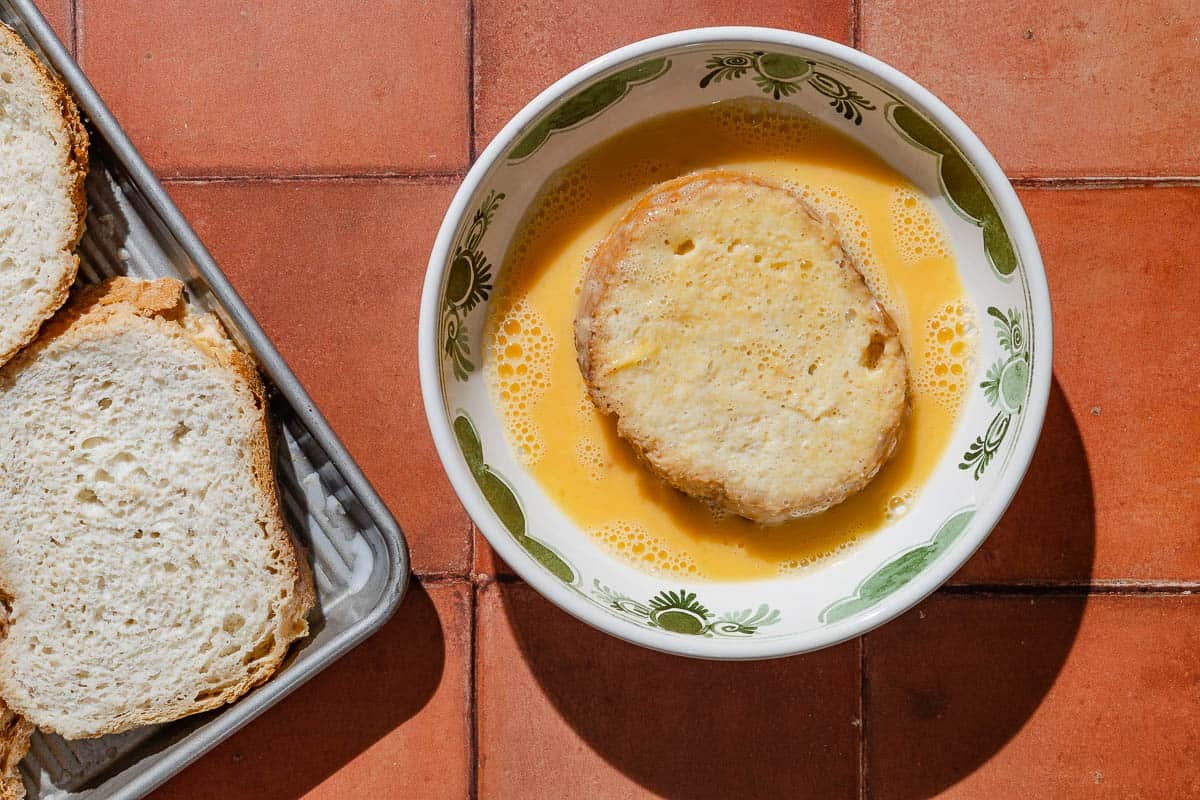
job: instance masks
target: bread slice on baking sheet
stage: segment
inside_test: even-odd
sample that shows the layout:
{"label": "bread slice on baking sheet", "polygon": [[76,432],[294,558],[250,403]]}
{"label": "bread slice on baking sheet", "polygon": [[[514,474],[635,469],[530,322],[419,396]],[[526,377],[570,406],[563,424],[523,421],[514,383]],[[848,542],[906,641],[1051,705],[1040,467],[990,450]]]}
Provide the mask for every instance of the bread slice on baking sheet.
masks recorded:
{"label": "bread slice on baking sheet", "polygon": [[0,365],[35,338],[41,325],[64,303],[78,270],[78,259],[72,252],[82,233],[86,211],[84,185],[88,164],[88,139],[75,105],[60,81],[50,73],[12,30],[0,23]]}
{"label": "bread slice on baking sheet", "polygon": [[0,642],[0,695],[11,709],[42,729],[70,738],[93,737],[171,720],[226,704],[269,678],[279,667],[291,642],[307,634],[306,616],[314,601],[311,575],[281,518],[273,476],[263,387],[251,359],[235,349],[214,317],[187,310],[179,281],[118,279],[82,290],[43,330],[40,338],[0,370],[0,594],[8,608],[8,632]]}

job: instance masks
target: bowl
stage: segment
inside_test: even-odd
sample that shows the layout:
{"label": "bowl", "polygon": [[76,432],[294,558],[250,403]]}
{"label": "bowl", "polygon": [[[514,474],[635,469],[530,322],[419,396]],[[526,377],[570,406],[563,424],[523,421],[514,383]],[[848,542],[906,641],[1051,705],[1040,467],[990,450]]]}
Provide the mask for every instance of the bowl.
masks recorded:
{"label": "bowl", "polygon": [[[728,26],[682,31],[624,46],[577,69],[537,96],[504,127],[470,170],[449,207],[432,252],[423,289],[419,334],[420,374],[426,411],[439,456],[461,502],[493,548],[527,583],[569,614],[614,636],[658,651],[712,659],[757,659],[804,653],[854,638],[906,611],[947,581],[986,539],[1013,497],[1031,460],[1043,421],[1051,380],[1051,317],[1047,286],[1036,242],[1019,200],[993,157],[962,121],[928,91],[892,67],[839,43],[784,30]],[[963,285],[979,318],[976,372],[948,447],[908,513],[836,559],[802,573],[744,582],[692,581],[640,571],[608,554],[564,515],[513,455],[480,367],[483,329],[491,290],[513,234],[548,176],[609,136],[653,116],[741,96],[795,105],[866,146],[928,195],[951,240]]]}

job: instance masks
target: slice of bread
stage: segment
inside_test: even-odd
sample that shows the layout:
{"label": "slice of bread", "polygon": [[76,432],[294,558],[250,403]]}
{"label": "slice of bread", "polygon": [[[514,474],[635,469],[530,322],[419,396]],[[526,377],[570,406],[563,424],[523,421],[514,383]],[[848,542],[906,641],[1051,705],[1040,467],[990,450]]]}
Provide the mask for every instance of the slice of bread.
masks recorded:
{"label": "slice of bread", "polygon": [[637,202],[600,244],[584,276],[575,329],[578,361],[591,398],[600,411],[616,415],[618,432],[651,468],[672,485],[716,507],[768,525],[819,513],[863,488],[893,452],[907,408],[907,362],[897,331],[840,245],[836,232],[787,187],[733,171],[707,170],[659,184]]}
{"label": "slice of bread", "polygon": [[213,316],[188,312],[179,281],[117,279],[81,291],[44,329],[40,337],[0,371],[0,591],[9,607],[9,631],[0,643],[0,698],[36,726],[69,738],[87,738],[171,720],[229,703],[276,672],[291,642],[307,634],[306,616],[314,602],[311,574],[281,518],[273,476],[263,386],[250,359],[234,348]]}
{"label": "slice of bread", "polygon": [[0,700],[0,800],[22,800],[26,794],[23,782],[18,771],[17,766],[28,750],[34,726],[10,710]]}
{"label": "slice of bread", "polygon": [[75,105],[59,80],[27,49],[15,32],[0,23],[0,365],[9,360],[19,349],[35,338],[41,325],[64,303],[77,272],[79,260],[72,252],[82,233],[86,211],[84,183],[88,164],[88,139]]}

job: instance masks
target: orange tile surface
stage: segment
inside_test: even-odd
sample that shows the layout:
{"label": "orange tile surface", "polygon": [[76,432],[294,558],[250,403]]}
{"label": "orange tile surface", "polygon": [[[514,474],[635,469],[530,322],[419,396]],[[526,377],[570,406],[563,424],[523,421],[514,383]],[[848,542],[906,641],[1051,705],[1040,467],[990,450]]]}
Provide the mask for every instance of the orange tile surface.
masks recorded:
{"label": "orange tile surface", "polygon": [[78,0],[80,63],[151,165],[163,175],[259,175],[395,173],[462,169],[467,159],[467,12],[465,0],[414,3],[401,0],[373,0],[367,7],[333,3],[291,3],[238,0]]}
{"label": "orange tile surface", "polygon": [[477,0],[475,7],[476,33],[475,62],[475,124],[478,150],[487,144],[509,118],[545,87],[579,65],[614,48],[650,36],[687,28],[717,25],[753,25],[784,28],[810,33],[844,42],[849,40],[850,3],[837,0],[763,0],[748,3],[728,0],[648,0],[601,11],[595,4],[584,0],[553,0],[544,3],[527,0]]}
{"label": "orange tile surface", "polygon": [[396,617],[377,634],[155,793],[156,800],[181,800],[196,798],[254,798],[258,800],[284,800],[303,796],[317,800],[357,797],[461,798],[467,796],[472,773],[469,716],[466,701],[470,694],[472,588],[466,581],[413,585]]}
{"label": "orange tile surface", "polygon": [[493,550],[477,528],[474,533],[474,563],[473,570],[477,575],[494,577],[499,576],[512,576],[516,574],[510,566]]}
{"label": "orange tile surface", "polygon": [[1195,743],[1200,737],[1200,668],[1194,655],[1200,647],[1200,598],[1151,596],[1070,597],[938,597],[867,637],[866,753],[868,797],[874,800],[914,800],[918,798],[1189,798],[1200,796],[1200,762],[1195,757]]}
{"label": "orange tile surface", "polygon": [[72,5],[71,0],[36,0],[36,5],[38,9],[50,24],[59,38],[70,50],[72,46]]}
{"label": "orange tile surface", "polygon": [[858,787],[859,729],[859,649],[855,642],[805,657],[754,663],[721,663],[679,659],[618,642],[570,618],[523,584],[488,583],[480,590],[477,652],[478,782],[479,798],[779,797],[852,798]]}
{"label": "orange tile surface", "polygon": [[[769,0],[758,2],[655,0],[605,9],[577,0],[390,0],[358,5],[176,0],[37,0],[65,42],[77,41],[85,70],[170,191],[399,520],[420,576],[397,616],[376,635],[156,793],[155,798],[685,798],[792,797],[830,799],[1188,798],[1200,796],[1200,667],[1200,477],[1200,289],[1193,278],[1200,245],[1199,129],[1200,7],[1194,0],[1079,1]],[[418,297],[432,238],[463,170],[512,113],[555,78],[612,47],[667,30],[710,24],[770,24],[857,43],[929,85],[973,126],[1020,185],[1045,259],[1055,313],[1055,378],[1043,437],[1026,482],[1000,526],[947,590],[863,640],[804,657],[754,664],[693,662],[643,651],[600,634],[552,607],[516,578],[474,531],[436,459],[421,407],[415,358]]]}
{"label": "orange tile surface", "polygon": [[950,3],[939,0],[862,0],[861,42],[863,49],[911,75],[955,109],[995,153],[1003,167],[1015,176],[1200,175],[1200,152],[1194,132],[1200,122],[1200,101],[1193,78],[1200,66],[1200,5],[1192,0],[1099,1],[1053,0],[966,0]]}
{"label": "orange tile surface", "polygon": [[436,457],[421,403],[416,361],[416,335],[419,295],[429,251],[453,187],[447,184],[367,181],[172,184],[169,191],[397,518],[408,539],[417,572],[466,574],[470,563],[470,524]]}
{"label": "orange tile surface", "polygon": [[1186,582],[1200,580],[1200,460],[1193,455],[1200,440],[1200,387],[1195,366],[1200,362],[1200,288],[1194,282],[1196,253],[1200,252],[1200,227],[1179,221],[1200,218],[1200,188],[1146,187],[1102,190],[1039,189],[1020,192],[1040,243],[1054,305],[1055,380],[1043,435],[1031,472],[1004,521],[957,580],[992,582],[1135,580]]}

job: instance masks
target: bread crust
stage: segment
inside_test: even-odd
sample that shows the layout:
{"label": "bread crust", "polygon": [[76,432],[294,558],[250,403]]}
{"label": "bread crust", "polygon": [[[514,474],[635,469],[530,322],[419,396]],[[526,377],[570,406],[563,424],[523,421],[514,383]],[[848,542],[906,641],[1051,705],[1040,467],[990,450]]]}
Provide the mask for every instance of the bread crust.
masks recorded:
{"label": "bread crust", "polygon": [[34,730],[34,726],[8,708],[0,700],[0,800],[22,800],[26,794],[23,782],[17,767],[29,749],[30,739]]}
{"label": "bread crust", "polygon": [[74,209],[74,225],[64,232],[62,248],[67,258],[64,269],[49,298],[30,324],[18,332],[15,344],[0,353],[0,366],[11,359],[13,355],[36,338],[43,323],[48,319],[65,303],[78,272],[79,258],[73,251],[83,234],[87,211],[85,182],[89,166],[89,137],[80,117],[77,106],[65,86],[24,43],[15,31],[0,22],[0,52],[28,61],[39,81],[42,96],[48,110],[52,110],[61,120],[64,164],[63,171],[69,178],[70,201]]}
{"label": "bread crust", "polygon": [[[598,344],[604,339],[599,312],[609,295],[622,279],[624,256],[639,237],[651,212],[672,204],[686,202],[691,194],[714,182],[787,191],[810,218],[829,229],[828,223],[793,190],[749,174],[720,169],[708,169],[659,183],[632,205],[601,243],[589,263],[581,284],[574,329],[577,361],[591,401],[601,411],[615,418],[618,433],[630,446],[640,461],[663,481],[721,512],[730,512],[762,524],[775,524],[820,513],[861,490],[888,460],[898,444],[909,409],[906,369],[904,375],[904,388],[889,416],[893,423],[882,432],[875,450],[859,473],[843,482],[829,485],[825,491],[807,496],[802,502],[772,502],[731,491],[724,477],[699,469],[683,469],[665,464],[660,454],[667,445],[652,431],[640,430],[630,422],[620,401],[610,395],[605,385],[598,360]],[[893,319],[870,292],[857,266],[841,247],[840,266],[878,312],[879,323],[889,337],[898,341],[898,331]]]}
{"label": "bread crust", "polygon": [[[120,724],[105,725],[72,738],[92,738],[145,725],[167,722],[223,706],[268,680],[278,670],[292,642],[308,634],[307,616],[317,601],[311,571],[300,543],[296,542],[284,520],[274,476],[264,385],[251,358],[234,347],[214,315],[189,313],[183,297],[183,284],[174,279],[144,280],[116,277],[97,285],[85,287],[43,329],[40,337],[0,370],[0,382],[32,360],[53,342],[68,343],[110,336],[121,331],[137,318],[152,319],[181,327],[195,347],[236,377],[252,394],[258,413],[254,437],[249,446],[253,476],[269,508],[268,518],[262,522],[273,538],[293,588],[287,602],[279,608],[271,649],[257,658],[242,680],[217,693],[180,708],[151,709]],[[12,699],[6,688],[15,677],[0,671],[0,698]],[[15,709],[31,717],[43,730],[68,735],[38,720],[34,709]],[[12,597],[12,587],[0,573],[0,594]]]}

